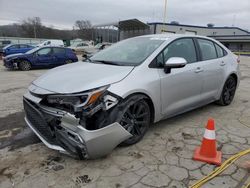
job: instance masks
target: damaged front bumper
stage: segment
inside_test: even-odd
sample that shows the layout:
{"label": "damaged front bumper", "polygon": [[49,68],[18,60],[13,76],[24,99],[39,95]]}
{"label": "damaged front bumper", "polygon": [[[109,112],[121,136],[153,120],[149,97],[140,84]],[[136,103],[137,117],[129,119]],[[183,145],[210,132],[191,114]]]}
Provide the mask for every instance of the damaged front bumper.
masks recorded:
{"label": "damaged front bumper", "polygon": [[[47,147],[63,152],[82,159],[89,159],[96,158],[104,156],[108,154],[118,145],[125,140],[132,136],[128,131],[127,131],[117,122],[96,130],[88,130],[79,124],[79,120],[73,115],[67,112],[62,111],[48,107],[41,106],[36,103],[32,101],[28,100],[24,96],[24,107],[26,114],[25,120],[28,125],[35,133]],[[53,125],[47,121],[56,118]]]}

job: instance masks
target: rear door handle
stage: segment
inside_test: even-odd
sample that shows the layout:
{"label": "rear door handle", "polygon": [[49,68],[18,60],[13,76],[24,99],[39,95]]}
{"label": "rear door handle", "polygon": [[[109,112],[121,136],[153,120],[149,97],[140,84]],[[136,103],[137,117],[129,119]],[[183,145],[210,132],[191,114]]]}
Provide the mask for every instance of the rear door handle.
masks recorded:
{"label": "rear door handle", "polygon": [[223,60],[220,64],[220,66],[222,66],[226,65],[226,64]]}
{"label": "rear door handle", "polygon": [[200,68],[202,67],[197,67],[195,71],[195,73],[199,73],[204,71],[204,70]]}

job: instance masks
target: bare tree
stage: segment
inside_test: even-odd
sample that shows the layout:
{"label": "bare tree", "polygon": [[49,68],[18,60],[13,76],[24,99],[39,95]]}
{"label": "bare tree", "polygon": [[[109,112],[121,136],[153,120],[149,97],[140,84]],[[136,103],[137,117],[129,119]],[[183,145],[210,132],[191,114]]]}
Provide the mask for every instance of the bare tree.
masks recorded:
{"label": "bare tree", "polygon": [[28,37],[32,37],[36,38],[40,36],[41,34],[42,28],[43,28],[40,17],[35,17],[31,18],[27,18],[27,19],[22,21],[21,26],[24,31]]}
{"label": "bare tree", "polygon": [[75,27],[78,31],[79,37],[84,39],[88,40],[92,39],[92,25],[90,21],[88,20],[78,20],[75,22],[74,29]]}

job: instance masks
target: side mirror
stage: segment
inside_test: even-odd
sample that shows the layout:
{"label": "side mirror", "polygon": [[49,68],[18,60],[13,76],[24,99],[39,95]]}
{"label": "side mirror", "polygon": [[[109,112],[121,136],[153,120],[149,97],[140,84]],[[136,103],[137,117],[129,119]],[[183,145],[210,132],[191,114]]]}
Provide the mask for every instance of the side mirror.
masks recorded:
{"label": "side mirror", "polygon": [[180,68],[184,67],[187,63],[187,62],[184,58],[180,57],[172,57],[170,58],[165,62],[164,67],[164,72],[167,74],[171,72],[171,69],[176,68]]}

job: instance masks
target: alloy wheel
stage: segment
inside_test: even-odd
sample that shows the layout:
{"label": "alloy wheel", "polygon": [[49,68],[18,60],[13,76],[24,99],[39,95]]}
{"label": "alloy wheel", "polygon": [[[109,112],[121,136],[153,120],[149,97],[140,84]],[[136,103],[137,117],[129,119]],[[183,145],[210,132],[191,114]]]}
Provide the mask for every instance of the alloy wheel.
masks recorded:
{"label": "alloy wheel", "polygon": [[236,88],[236,83],[235,79],[230,77],[226,82],[223,90],[223,97],[222,95],[224,103],[227,104],[227,105],[231,103],[234,97]]}
{"label": "alloy wheel", "polygon": [[21,63],[20,61],[19,68],[23,71],[27,71],[31,69],[31,65],[30,62],[26,61],[22,61]]}
{"label": "alloy wheel", "polygon": [[137,142],[138,141],[143,137],[146,132],[150,122],[150,110],[148,105],[144,100],[140,100],[129,106],[123,115],[122,119],[121,119],[120,123],[129,133],[133,135],[132,137],[127,140],[126,139],[126,143],[132,144]]}

